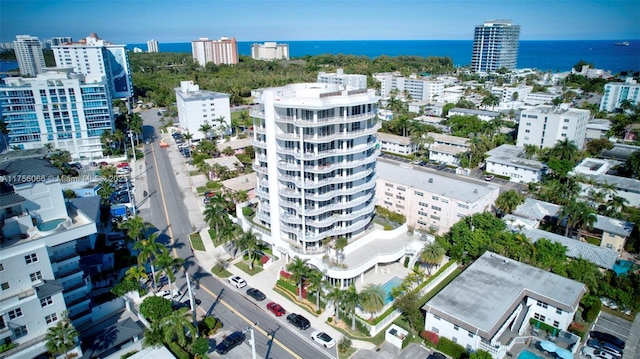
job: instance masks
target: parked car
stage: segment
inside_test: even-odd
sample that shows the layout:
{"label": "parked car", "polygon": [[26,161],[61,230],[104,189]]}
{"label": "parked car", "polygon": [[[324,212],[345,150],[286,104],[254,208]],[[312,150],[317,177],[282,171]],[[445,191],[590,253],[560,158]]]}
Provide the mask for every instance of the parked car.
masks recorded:
{"label": "parked car", "polygon": [[604,351],[609,353],[613,356],[619,358],[623,356],[623,350],[619,347],[611,343],[592,338],[587,341],[587,346]]}
{"label": "parked car", "polygon": [[259,290],[255,288],[251,288],[247,290],[246,293],[253,298],[258,301],[262,301],[262,300],[266,299],[266,297],[264,293]]}
{"label": "parked car", "polygon": [[288,322],[302,330],[306,330],[310,327],[310,323],[309,320],[301,315],[294,313],[292,313],[287,316],[287,320]]}
{"label": "parked car", "polygon": [[588,359],[617,359],[611,354],[606,352],[599,349],[593,348],[588,346],[584,346],[581,351],[581,354]]}
{"label": "parked car", "polygon": [[131,173],[130,169],[126,168],[118,168],[116,172],[116,175],[127,175]]}
{"label": "parked car", "polygon": [[324,332],[318,331],[314,331],[311,335],[311,340],[316,341],[324,346],[324,347],[329,348],[333,347],[336,343],[334,339],[330,336]]}
{"label": "parked car", "polygon": [[233,276],[228,278],[229,283],[233,285],[237,288],[242,288],[246,286],[247,284],[245,280],[239,276]]}
{"label": "parked car", "polygon": [[428,355],[427,359],[446,359],[446,356],[443,354],[439,352],[435,352],[435,351],[432,353]]}
{"label": "parked car", "polygon": [[118,163],[117,166],[118,168],[129,167],[130,167],[129,163],[125,162],[120,162],[122,163]]}
{"label": "parked car", "polygon": [[272,312],[275,316],[279,317],[284,315],[285,313],[286,315],[286,310],[280,305],[274,302],[271,302],[266,305],[266,306],[268,310]]}
{"label": "parked car", "polygon": [[[175,310],[177,310],[181,308],[187,308],[192,309],[190,304],[190,300],[188,300],[172,305],[172,309]],[[197,299],[195,299],[196,306],[200,305],[201,304],[201,300]]]}
{"label": "parked car", "polygon": [[175,289],[171,290],[166,290],[160,291],[155,294],[156,296],[160,296],[170,300],[173,299],[179,298],[182,294],[181,293],[178,289]]}
{"label": "parked car", "polygon": [[245,339],[245,334],[239,331],[236,331],[225,337],[221,343],[216,346],[216,352],[219,354],[227,354],[230,350],[243,343]]}
{"label": "parked car", "polygon": [[487,175],[486,177],[485,175],[485,180],[487,181],[491,181],[496,177],[493,175]]}
{"label": "parked car", "polygon": [[608,333],[597,331],[591,331],[589,334],[591,338],[593,338],[597,339],[601,341],[608,342],[622,349],[626,348],[625,347],[625,342],[614,335]]}

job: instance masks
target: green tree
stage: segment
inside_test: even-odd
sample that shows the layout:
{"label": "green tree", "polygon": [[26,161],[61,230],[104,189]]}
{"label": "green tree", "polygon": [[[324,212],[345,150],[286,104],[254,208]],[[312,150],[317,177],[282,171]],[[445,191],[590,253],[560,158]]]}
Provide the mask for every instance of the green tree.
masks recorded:
{"label": "green tree", "polygon": [[489,353],[483,350],[473,351],[469,356],[469,359],[492,359],[492,355]]}
{"label": "green tree", "polygon": [[212,125],[205,121],[199,128],[199,131],[203,133],[204,137],[208,140],[210,140],[210,133],[212,129]]}
{"label": "green tree", "polygon": [[422,315],[420,307],[423,303],[420,303],[420,298],[417,292],[413,291],[408,291],[403,295],[399,297],[394,299],[393,307],[399,310],[404,318],[412,329],[418,331],[422,325],[424,327],[424,319]]}
{"label": "green tree", "polygon": [[428,271],[431,275],[431,269],[435,266],[440,264],[445,254],[445,249],[436,242],[426,244],[422,250],[419,255],[420,260],[427,265]]}
{"label": "green tree", "polygon": [[625,163],[624,167],[631,177],[636,179],[640,179],[640,151],[634,151],[630,156]]}
{"label": "green tree", "polygon": [[370,283],[359,293],[360,299],[359,303],[362,308],[364,312],[370,313],[370,318],[372,318],[374,313],[376,313],[384,307],[387,294],[383,288],[379,285]]}
{"label": "green tree", "polygon": [[537,266],[546,270],[554,270],[560,268],[566,261],[566,255],[565,255],[567,248],[558,242],[552,242],[544,238],[537,240],[534,244],[535,252],[534,259]]}
{"label": "green tree", "polygon": [[209,350],[210,348],[209,342],[209,338],[205,337],[198,337],[193,343],[191,346],[191,350],[190,350],[193,355],[197,357],[204,358]]}
{"label": "green tree", "polygon": [[163,338],[166,343],[176,341],[180,346],[185,347],[188,339],[192,344],[197,337],[197,330],[193,324],[189,308],[184,307],[177,310],[171,311],[170,314],[160,319],[159,326],[163,334]]}
{"label": "green tree", "polygon": [[496,200],[495,205],[496,209],[503,214],[509,214],[513,212],[518,206],[524,202],[525,198],[521,195],[515,190],[510,190],[500,194]]}
{"label": "green tree", "polygon": [[254,233],[250,230],[246,232],[244,232],[237,237],[235,241],[235,246],[242,252],[246,252],[248,257],[249,270],[253,270],[253,266],[255,258],[255,251],[260,248],[260,244],[258,239]]}
{"label": "green tree", "polygon": [[320,312],[320,300],[323,290],[325,283],[324,274],[316,270],[310,270],[308,274],[307,273],[308,289],[316,293],[316,312]]}
{"label": "green tree", "polygon": [[579,150],[575,143],[567,138],[562,139],[564,140],[559,141],[551,148],[549,152],[549,156],[554,157],[559,159],[576,163],[580,155]]}
{"label": "green tree", "polygon": [[483,106],[488,107],[495,108],[495,106],[499,105],[500,101],[499,97],[493,94],[488,94],[488,95],[484,97],[481,103]]}
{"label": "green tree", "polygon": [[287,266],[287,270],[291,275],[291,279],[296,282],[298,289],[298,301],[302,302],[302,296],[303,284],[304,280],[309,273],[310,269],[307,264],[308,260],[307,259],[303,260],[296,256]]}
{"label": "green tree", "polygon": [[344,296],[344,291],[341,289],[337,287],[333,287],[331,291],[328,293],[327,298],[328,302],[332,304],[334,308],[335,314],[335,322],[338,323],[340,322],[340,308],[342,304]]}
{"label": "green tree", "polygon": [[140,313],[149,321],[153,323],[159,322],[162,318],[166,317],[171,314],[172,310],[172,305],[171,301],[162,297],[158,296],[151,296],[144,299],[140,306]]}
{"label": "green tree", "polygon": [[76,347],[76,342],[78,335],[78,333],[65,313],[55,326],[49,327],[45,336],[47,350],[52,354],[57,355],[64,355],[65,358],[69,358],[68,352]]}
{"label": "green tree", "polygon": [[144,222],[143,218],[137,215],[120,224],[119,228],[126,231],[126,234],[128,238],[136,242],[137,242],[144,238],[147,231],[150,227],[150,225]]}
{"label": "green tree", "polygon": [[172,256],[170,252],[167,250],[165,251],[160,251],[156,257],[156,263],[160,270],[161,269],[168,278],[168,282],[169,290],[173,290],[172,282],[176,281],[174,273],[182,268],[185,262],[184,258],[177,258]]}
{"label": "green tree", "polygon": [[604,149],[611,149],[614,147],[613,143],[608,140],[609,139],[603,138],[605,139],[595,139],[588,141],[586,147],[588,152],[593,156],[599,156]]}
{"label": "green tree", "polygon": [[143,265],[145,262],[149,263],[152,273],[153,282],[155,287],[157,283],[155,271],[155,264],[158,257],[164,252],[169,251],[162,243],[156,242],[158,236],[158,232],[155,232],[148,235],[147,238],[138,241],[134,244],[133,249],[138,250],[138,255],[137,259],[139,265]]}
{"label": "green tree", "polygon": [[351,326],[351,331],[354,332],[356,331],[356,315],[355,311],[360,302],[360,298],[358,294],[354,285],[353,284],[348,287],[348,289],[343,292],[342,305],[344,306],[345,312],[350,314],[352,319]]}
{"label": "green tree", "polygon": [[336,259],[343,255],[344,248],[348,245],[348,241],[346,237],[339,237],[335,240],[334,245],[334,247],[336,251]]}
{"label": "green tree", "polygon": [[204,219],[210,227],[212,227],[216,233],[220,233],[221,228],[230,226],[230,220],[226,208],[226,204],[221,203],[215,199],[215,195],[207,205],[203,213]]}

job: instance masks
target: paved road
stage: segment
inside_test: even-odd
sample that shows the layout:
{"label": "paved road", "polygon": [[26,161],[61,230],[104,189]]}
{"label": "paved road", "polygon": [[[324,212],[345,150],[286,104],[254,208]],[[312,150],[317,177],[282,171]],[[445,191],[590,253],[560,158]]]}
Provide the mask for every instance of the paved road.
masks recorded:
{"label": "paved road", "polygon": [[[245,330],[253,323],[259,323],[254,331],[256,340],[256,350],[259,358],[329,358],[334,357],[320,349],[308,339],[312,329],[302,332],[293,329],[283,317],[277,319],[263,309],[265,302],[258,306],[251,300],[243,296],[196,263],[188,241],[188,234],[194,232],[184,201],[184,196],[176,178],[176,173],[172,167],[167,150],[159,147],[161,134],[155,134],[156,140],[145,146],[145,152],[147,188],[149,205],[140,210],[140,215],[162,233],[158,240],[168,245],[176,256],[185,259],[186,263],[185,267],[193,279],[196,295],[202,301],[198,317],[205,313],[210,313],[222,320],[225,331]],[[153,137],[155,129],[159,127],[159,119],[156,111],[146,111],[141,114],[146,125],[143,130],[145,138]],[[234,357],[250,357],[250,346],[244,345],[233,350]],[[187,292],[186,280],[179,278],[176,285],[183,293]],[[187,297],[179,298],[183,302]],[[247,339],[251,338],[248,331]]]}

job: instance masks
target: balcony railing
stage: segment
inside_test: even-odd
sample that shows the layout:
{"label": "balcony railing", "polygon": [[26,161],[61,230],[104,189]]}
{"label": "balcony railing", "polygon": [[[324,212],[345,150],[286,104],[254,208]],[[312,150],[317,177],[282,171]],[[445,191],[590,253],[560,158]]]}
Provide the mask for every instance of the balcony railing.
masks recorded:
{"label": "balcony railing", "polygon": [[69,253],[65,253],[57,255],[51,256],[51,262],[58,263],[63,262],[63,261],[77,257],[79,257],[79,254],[75,252],[67,252]]}
{"label": "balcony railing", "polygon": [[302,119],[291,116],[281,115],[276,117],[275,121],[282,123],[293,124],[299,127],[310,127],[323,126],[331,124],[341,124],[353,122],[364,121],[375,117],[375,112],[369,112],[367,113],[355,115],[337,116],[320,118],[307,120],[308,119]]}
{"label": "balcony railing", "polygon": [[319,180],[305,179],[303,182],[299,176],[280,175],[279,178],[281,182],[290,182],[302,189],[311,189],[320,187],[332,184],[340,183],[344,183],[356,181],[365,178],[373,172],[372,168],[349,175],[341,176],[341,175],[329,177]]}
{"label": "balcony railing", "polygon": [[84,271],[78,266],[79,267],[71,268],[69,270],[69,268],[62,270],[57,271],[56,274],[56,278],[61,278],[73,275],[74,274],[80,273]]}

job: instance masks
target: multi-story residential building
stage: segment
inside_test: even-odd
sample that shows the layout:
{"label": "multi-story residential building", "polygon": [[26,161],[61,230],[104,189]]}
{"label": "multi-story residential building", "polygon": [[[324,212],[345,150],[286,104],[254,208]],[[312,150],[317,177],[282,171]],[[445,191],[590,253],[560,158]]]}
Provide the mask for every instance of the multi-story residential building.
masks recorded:
{"label": "multi-story residential building", "polygon": [[104,77],[86,76],[72,72],[72,68],[47,68],[45,72],[34,78],[5,78],[5,84],[0,85],[0,100],[4,122],[9,130],[8,138],[9,147],[16,146],[21,149],[35,149],[50,144],[57,149],[70,151],[72,158],[102,158],[102,145],[100,137],[105,130],[114,130],[114,115],[112,109],[112,97]]}
{"label": "multi-story residential building", "polygon": [[380,95],[385,98],[390,96],[391,92],[396,92],[403,97],[410,97],[412,101],[434,101],[438,98],[444,95],[445,82],[438,80],[431,80],[419,78],[414,73],[408,77],[404,77],[399,73],[377,73],[373,75],[374,79],[381,83]]}
{"label": "multi-story residential building", "polygon": [[125,45],[120,45],[111,43],[99,38],[97,34],[91,33],[89,36],[77,42],[69,42],[57,45],[52,47],[57,67],[72,67],[75,72],[89,76],[98,77],[106,77],[108,85],[112,98],[130,98],[133,94],[133,90],[130,67]]}
{"label": "multi-story residential building", "polygon": [[367,89],[367,75],[351,74],[345,74],[342,68],[337,69],[336,73],[331,73],[319,72],[317,76],[317,83],[337,84],[341,85],[346,88],[359,89]]}
{"label": "multi-story residential building", "polygon": [[69,43],[73,41],[71,37],[54,37],[44,41],[45,48],[49,48],[49,49],[53,46],[55,46],[60,45],[65,43]]}
{"label": "multi-story residential building", "polygon": [[42,73],[45,67],[45,62],[41,44],[37,37],[33,37],[29,35],[17,35],[14,43],[14,50],[19,67],[21,75],[30,76],[35,76],[40,73]]}
{"label": "multi-story residential building", "polygon": [[229,64],[227,65],[237,64],[239,60],[237,42],[235,38],[222,37],[218,40],[210,40],[207,38],[202,38],[192,41],[192,52],[193,60],[201,66],[204,67],[207,63],[211,62],[217,65],[222,64]]}
{"label": "multi-story residential building", "polygon": [[155,53],[159,52],[158,41],[153,39],[148,41],[147,42],[147,52],[151,53]]}
{"label": "multi-story residential building", "polygon": [[437,133],[430,132],[426,136],[427,139],[432,138],[434,143],[428,145],[429,153],[429,161],[434,162],[443,163],[449,165],[457,166],[461,163],[459,157],[461,153],[466,153],[469,149],[469,139],[460,137]]}
{"label": "multi-story residential building", "polygon": [[499,68],[515,69],[517,65],[518,46],[520,26],[512,24],[511,20],[491,20],[475,27],[473,49],[471,67],[474,72],[494,72]]}
{"label": "multi-story residential building", "polygon": [[250,112],[254,119],[254,145],[256,152],[255,168],[258,177],[256,193],[259,200],[256,219],[270,228],[274,246],[287,248],[291,245],[305,249],[323,246],[323,240],[329,237],[350,237],[364,231],[373,217],[375,204],[376,158],[380,151],[375,135],[380,126],[375,115],[375,105],[378,99],[373,90],[360,89],[356,90],[342,89],[336,84],[302,83],[278,88],[265,89],[258,100],[259,106]]}
{"label": "multi-story residential building", "polygon": [[[507,342],[515,337],[523,336],[526,330],[531,328],[529,320],[533,319],[565,332],[573,320],[581,300],[587,289],[584,284],[487,251],[422,307],[426,312],[424,329],[435,333],[440,337],[447,338],[470,351],[485,350],[495,359],[503,358],[508,352]],[[573,350],[577,351],[580,338],[569,334],[566,338],[573,338]]]}
{"label": "multi-story residential building", "polygon": [[419,146],[410,139],[412,138],[385,133],[379,132],[377,136],[383,152],[387,152],[396,154],[405,155],[405,156],[413,154],[417,151]]}
{"label": "multi-story residential building", "polygon": [[640,94],[640,86],[635,79],[629,77],[623,82],[610,82],[604,85],[604,94],[602,97],[600,105],[600,111],[612,112],[622,108],[623,101],[627,101],[632,106],[639,104]]}
{"label": "multi-story residential building", "polygon": [[509,177],[509,181],[519,183],[523,183],[540,182],[547,169],[546,165],[539,161],[525,158],[524,153],[524,148],[512,145],[504,144],[485,153],[487,157],[485,161],[486,165],[486,172],[489,173]]}
{"label": "multi-story residential building", "polygon": [[555,146],[558,141],[563,141],[566,139],[573,142],[579,149],[583,148],[586,135],[587,124],[590,118],[590,112],[586,110],[570,108],[564,108],[545,105],[540,105],[533,108],[521,111],[520,122],[517,139],[517,146],[522,147],[526,145],[534,145],[540,148],[549,148]]}
{"label": "multi-story residential building", "polygon": [[378,205],[394,212],[402,214],[406,217],[408,226],[419,230],[430,231],[435,231],[440,234],[445,233],[463,217],[492,209],[493,205],[499,194],[499,187],[488,183],[479,183],[440,175],[436,173],[423,171],[388,163],[381,160],[377,163],[378,181],[376,192],[378,200]]}
{"label": "multi-story residential building", "polygon": [[607,134],[611,127],[611,121],[604,119],[593,119],[588,122],[586,132],[585,139],[587,142],[591,140],[598,139],[606,139],[610,137]]}
{"label": "multi-story residential building", "polygon": [[520,96],[519,99],[522,99],[522,102],[528,105],[533,105],[533,106],[546,104],[547,105],[553,104],[553,100],[559,96],[558,94],[541,92],[531,92],[526,94],[524,97]]}
{"label": "multi-story residential building", "polygon": [[[91,279],[81,268],[77,248],[96,245],[96,223],[84,213],[63,198],[59,177],[62,172],[43,158],[47,151],[13,151],[1,156],[0,169],[4,180],[0,184],[0,215],[3,222],[0,245],[0,340],[4,343],[12,342],[18,346],[9,353],[7,358],[18,358],[35,357],[46,352],[45,337],[47,330],[61,320],[66,311],[75,326],[87,323],[91,318],[91,302],[87,295],[91,289]],[[75,352],[82,355],[78,347]]]}
{"label": "multi-story residential building", "polygon": [[274,60],[289,59],[289,44],[279,44],[275,42],[266,42],[263,44],[252,44],[251,49],[251,55],[253,59],[260,60]]}
{"label": "multi-story residential building", "polygon": [[223,136],[229,134],[231,129],[230,100],[230,95],[224,93],[202,90],[192,81],[180,81],[181,87],[175,89],[177,110],[180,128],[184,131],[189,133],[193,136],[192,140],[198,141],[211,135],[203,133],[199,130],[203,124],[209,124],[211,127],[211,134],[215,133],[216,136]]}
{"label": "multi-story residential building", "polygon": [[[640,180],[618,176],[611,170],[615,167],[623,164],[623,162],[612,160],[590,158],[586,158],[579,164],[578,164],[570,174],[582,175],[590,181],[586,182],[579,182],[582,189],[580,195],[588,198],[591,191],[601,191],[605,185],[615,185],[616,195],[624,198],[629,202],[625,205],[639,207],[640,205]],[[611,198],[605,198],[606,201]]]}
{"label": "multi-story residential building", "polygon": [[508,102],[520,100],[521,102],[532,90],[534,86],[521,85],[516,87],[504,86],[495,86],[491,88],[491,93],[499,97],[501,102],[505,103]]}
{"label": "multi-story residential building", "polygon": [[449,118],[452,116],[477,116],[478,119],[488,122],[490,120],[499,118],[503,116],[501,112],[485,110],[478,109],[456,108],[449,109],[447,116]]}

